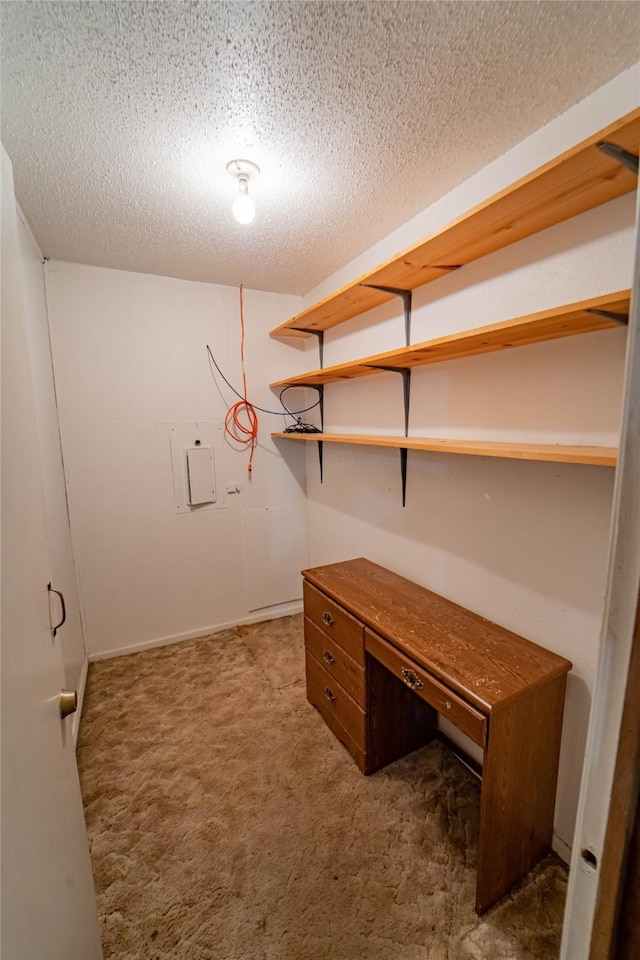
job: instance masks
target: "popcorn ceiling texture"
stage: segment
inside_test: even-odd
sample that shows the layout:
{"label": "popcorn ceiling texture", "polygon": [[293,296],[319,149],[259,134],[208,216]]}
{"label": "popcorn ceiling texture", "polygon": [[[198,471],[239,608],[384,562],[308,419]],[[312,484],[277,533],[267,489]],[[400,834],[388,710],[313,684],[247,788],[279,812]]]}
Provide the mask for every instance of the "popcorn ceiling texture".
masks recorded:
{"label": "popcorn ceiling texture", "polygon": [[106,960],[513,960],[550,960],[558,954],[567,872],[556,856],[549,857],[481,919],[473,911],[479,800],[479,782],[436,742],[366,779],[304,698],[302,615],[220,632],[210,637],[93,664],[90,669],[79,747],[79,764]]}
{"label": "popcorn ceiling texture", "polygon": [[[211,282],[246,285],[278,292],[303,293],[505,151],[632,64],[639,56],[640,4],[622,2],[360,2],[57,2],[2,2],[2,140],[13,161],[18,199],[46,257]],[[236,225],[229,211],[236,187],[225,171],[225,162],[240,155],[259,163],[263,174],[251,189],[259,211],[251,228]]]}

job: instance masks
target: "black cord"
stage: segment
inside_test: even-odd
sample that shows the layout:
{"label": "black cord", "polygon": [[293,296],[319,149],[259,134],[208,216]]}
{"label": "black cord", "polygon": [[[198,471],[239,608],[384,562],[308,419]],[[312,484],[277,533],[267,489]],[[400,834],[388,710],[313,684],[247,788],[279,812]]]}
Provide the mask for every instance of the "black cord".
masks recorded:
{"label": "black cord", "polygon": [[[292,385],[288,385],[280,392],[279,399],[285,412],[268,410],[260,407],[254,404],[250,404],[258,411],[272,415],[281,416],[290,416],[294,419],[298,419],[299,415],[315,408],[320,405],[320,399],[310,406],[301,410],[293,412],[289,410],[283,402],[282,397],[287,390],[295,388]],[[211,360],[219,374],[232,392],[242,400],[246,400],[229,382],[222,372],[216,361],[208,344],[207,345],[207,351]]]}

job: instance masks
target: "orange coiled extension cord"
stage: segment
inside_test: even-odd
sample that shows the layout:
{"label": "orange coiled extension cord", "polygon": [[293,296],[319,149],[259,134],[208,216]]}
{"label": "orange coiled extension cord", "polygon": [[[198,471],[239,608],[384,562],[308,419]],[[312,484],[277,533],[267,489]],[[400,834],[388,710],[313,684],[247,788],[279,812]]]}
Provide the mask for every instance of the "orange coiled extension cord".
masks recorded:
{"label": "orange coiled extension cord", "polygon": [[240,295],[241,349],[241,362],[243,385],[243,399],[239,400],[228,409],[225,418],[225,432],[233,441],[250,447],[249,461],[247,471],[252,473],[252,462],[255,448],[257,444],[258,430],[258,420],[257,413],[253,405],[247,400],[247,384],[244,363],[244,352],[245,330],[243,306],[243,289],[242,284],[239,289]]}

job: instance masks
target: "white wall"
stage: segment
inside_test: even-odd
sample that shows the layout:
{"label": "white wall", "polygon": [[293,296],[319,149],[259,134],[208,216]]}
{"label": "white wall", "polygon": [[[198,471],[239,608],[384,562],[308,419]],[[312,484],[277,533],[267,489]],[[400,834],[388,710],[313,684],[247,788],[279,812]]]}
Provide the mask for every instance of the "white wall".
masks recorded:
{"label": "white wall", "polygon": [[[401,507],[399,454],[396,450],[325,445],[324,484],[320,484],[315,450],[307,451],[310,564],[316,565],[364,555],[571,659],[575,666],[569,678],[555,826],[557,849],[566,856],[572,839],[602,614],[614,473],[611,469],[409,452],[407,507]],[[514,439],[612,444],[618,436],[626,331],[619,329],[415,370],[413,377],[410,434]],[[417,291],[414,296],[413,342],[630,287],[632,278],[634,199],[629,195],[494,254]],[[504,156],[305,296],[305,305],[313,303],[638,105],[639,68],[628,71]],[[339,432],[402,433],[401,380],[396,374],[383,375],[327,386],[325,393],[325,430]],[[337,328],[326,336],[325,365],[403,345],[402,309],[399,300]],[[317,352],[291,352],[290,374],[317,366]],[[283,441],[283,456],[294,456]]]}
{"label": "white wall", "polygon": [[[27,333],[38,431],[38,444],[44,496],[44,511],[52,586],[64,593],[66,618],[55,639],[62,651],[66,688],[78,691],[81,705],[86,674],[86,657],[69,522],[49,334],[44,272],[42,256],[24,220],[18,218],[18,236]],[[53,626],[60,621],[61,607],[57,597],[51,595],[50,603]],[[79,710],[74,721],[74,737],[78,732]]]}
{"label": "white wall", "polygon": [[[195,636],[238,622],[278,615],[299,608],[299,569],[307,561],[303,451],[291,469],[277,455],[268,433],[281,427],[281,419],[260,415],[260,440],[250,480],[247,473],[247,454],[220,444],[215,470],[219,499],[215,509],[176,513],[170,453],[170,423],[189,421],[221,421],[233,396],[223,386],[224,401],[212,378],[205,348],[208,342],[228,379],[240,388],[238,289],[58,262],[46,265],[52,342],[72,526],[86,626],[86,644],[91,656],[135,650],[164,640]],[[287,349],[267,337],[267,331],[300,309],[300,298],[245,291],[246,361],[250,400],[273,410],[279,405],[268,388],[269,379],[286,374]],[[295,590],[275,585],[265,609],[253,609],[255,568],[262,555],[268,568],[275,556],[295,567]],[[229,482],[238,480],[242,492],[229,497],[224,490]],[[262,511],[257,522],[246,528],[247,511]],[[297,517],[295,531],[289,517]]]}

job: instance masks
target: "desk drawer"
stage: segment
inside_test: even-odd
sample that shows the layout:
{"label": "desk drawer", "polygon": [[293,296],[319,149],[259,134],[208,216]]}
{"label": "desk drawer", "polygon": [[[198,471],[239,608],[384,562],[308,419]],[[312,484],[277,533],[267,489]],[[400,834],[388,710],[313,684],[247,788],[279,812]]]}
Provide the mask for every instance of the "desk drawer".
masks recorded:
{"label": "desk drawer", "polygon": [[365,690],[364,675],[364,668],[355,662],[334,639],[321,630],[312,620],[305,616],[304,621],[304,629],[305,643],[307,648],[321,664],[326,671],[345,689],[350,696],[364,708],[365,703],[364,696]]}
{"label": "desk drawer", "polygon": [[484,748],[487,741],[487,717],[469,704],[439,681],[373,632],[367,629],[365,633],[365,643],[366,651],[428,703],[439,713],[449,720],[477,744]]}
{"label": "desk drawer", "polygon": [[306,648],[305,653],[306,664],[307,698],[319,711],[333,730],[336,720],[358,747],[364,751],[365,733],[365,712],[346,692],[342,687],[321,665]]}
{"label": "desk drawer", "polygon": [[350,614],[327,596],[304,580],[303,588],[304,592],[304,611],[305,615],[338,643],[357,662],[364,667],[364,626]]}

